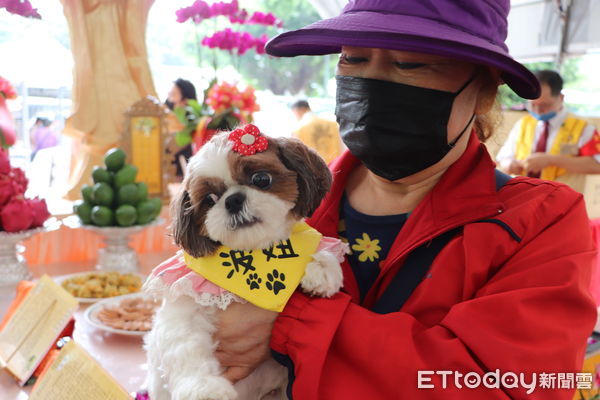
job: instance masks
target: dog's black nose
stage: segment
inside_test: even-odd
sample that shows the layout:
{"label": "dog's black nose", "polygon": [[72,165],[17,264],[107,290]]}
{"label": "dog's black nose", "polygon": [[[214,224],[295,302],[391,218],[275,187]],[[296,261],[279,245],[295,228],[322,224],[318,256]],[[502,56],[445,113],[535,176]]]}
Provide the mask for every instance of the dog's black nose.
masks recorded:
{"label": "dog's black nose", "polygon": [[246,198],[245,194],[241,193],[240,191],[229,196],[225,200],[225,206],[228,211],[232,214],[236,214],[242,210],[244,202]]}

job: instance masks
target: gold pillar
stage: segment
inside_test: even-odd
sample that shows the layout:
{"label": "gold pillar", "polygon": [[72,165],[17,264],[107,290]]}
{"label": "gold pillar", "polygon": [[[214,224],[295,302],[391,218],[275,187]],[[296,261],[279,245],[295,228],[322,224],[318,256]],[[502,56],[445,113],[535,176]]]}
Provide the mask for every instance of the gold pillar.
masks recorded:
{"label": "gold pillar", "polygon": [[102,155],[110,148],[121,143],[123,128],[123,114],[129,106],[148,95],[156,95],[147,57],[145,38],[148,13],[155,0],[61,0],[70,31],[71,47],[74,60],[73,113],[66,121],[64,133],[72,137],[74,141],[67,199],[80,199],[80,187],[91,180],[91,171],[95,165],[102,165]]}

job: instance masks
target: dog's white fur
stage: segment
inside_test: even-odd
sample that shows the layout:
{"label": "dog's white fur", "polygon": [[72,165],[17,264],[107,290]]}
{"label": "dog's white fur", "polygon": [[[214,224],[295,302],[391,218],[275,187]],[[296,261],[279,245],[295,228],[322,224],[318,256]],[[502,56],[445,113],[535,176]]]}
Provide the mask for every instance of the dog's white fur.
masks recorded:
{"label": "dog's white fur", "polygon": [[[212,336],[216,329],[217,314],[222,311],[217,305],[205,306],[199,304],[190,296],[174,296],[168,293],[159,293],[163,298],[162,306],[155,315],[152,331],[145,338],[148,361],[148,374],[147,385],[152,400],[251,400],[284,399],[287,380],[287,370],[271,359],[263,363],[248,377],[233,385],[221,375],[223,369],[213,354],[217,346]],[[202,151],[192,158],[188,165],[188,174],[197,177],[219,177],[228,185],[227,191],[206,214],[205,225],[210,238],[233,248],[244,249],[265,248],[289,236],[292,227],[298,220],[289,211],[296,205],[275,196],[234,182],[227,161],[230,144],[221,140],[213,140],[206,144]],[[301,284],[302,289],[309,294],[329,297],[342,287],[342,272],[336,256],[325,250],[313,254],[313,261],[307,265]],[[223,203],[227,195],[243,190],[247,200],[241,213],[248,219],[257,218],[260,223],[233,230],[227,228],[231,218]],[[146,290],[152,289],[145,285]]]}

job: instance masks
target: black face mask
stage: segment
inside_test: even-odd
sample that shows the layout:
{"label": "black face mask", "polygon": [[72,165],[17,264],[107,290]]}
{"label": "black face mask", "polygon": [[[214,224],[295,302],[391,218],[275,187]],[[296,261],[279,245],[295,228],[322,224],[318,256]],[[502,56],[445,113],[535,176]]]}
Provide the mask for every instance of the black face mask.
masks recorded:
{"label": "black face mask", "polygon": [[471,119],[455,140],[448,144],[447,126],[454,100],[474,79],[475,74],[455,93],[413,86],[386,81],[347,76],[337,76],[336,115],[342,139],[350,152],[375,174],[391,181],[412,175],[440,161],[453,147],[467,129],[475,115]]}

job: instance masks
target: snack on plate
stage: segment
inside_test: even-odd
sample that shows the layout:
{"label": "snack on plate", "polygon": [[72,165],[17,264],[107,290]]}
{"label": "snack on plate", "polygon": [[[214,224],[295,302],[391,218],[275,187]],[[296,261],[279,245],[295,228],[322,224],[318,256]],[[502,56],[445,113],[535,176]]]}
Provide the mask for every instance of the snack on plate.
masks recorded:
{"label": "snack on plate", "polygon": [[131,331],[150,331],[152,324],[152,317],[158,304],[153,299],[138,297],[140,298],[126,299],[122,300],[118,305],[107,307],[98,312],[96,316],[102,323],[113,328]]}
{"label": "snack on plate", "polygon": [[106,298],[138,292],[140,290],[142,283],[140,276],[132,274],[123,274],[116,272],[93,272],[87,274],[78,276],[64,280],[61,284],[62,287],[75,297],[84,298]]}

